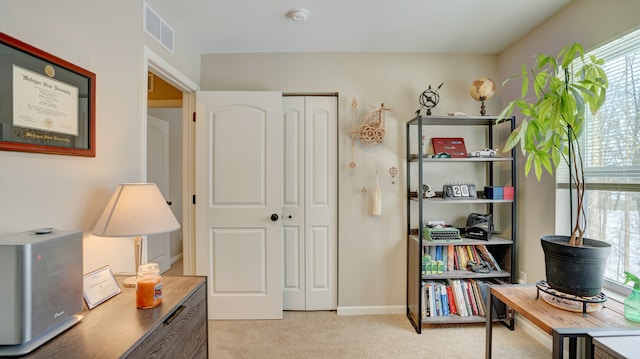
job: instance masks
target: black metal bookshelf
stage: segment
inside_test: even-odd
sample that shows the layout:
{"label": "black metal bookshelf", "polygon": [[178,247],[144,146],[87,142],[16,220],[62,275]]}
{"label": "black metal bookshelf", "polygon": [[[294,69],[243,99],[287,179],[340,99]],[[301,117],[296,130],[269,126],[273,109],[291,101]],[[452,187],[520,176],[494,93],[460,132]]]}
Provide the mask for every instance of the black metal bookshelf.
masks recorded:
{"label": "black metal bookshelf", "polygon": [[[504,132],[505,137],[515,129],[515,116],[500,123],[496,123],[497,116],[423,116],[419,115],[406,123],[407,238],[407,316],[417,332],[421,333],[423,324],[434,325],[442,324],[485,323],[485,317],[478,315],[460,316],[456,314],[425,316],[423,282],[437,281],[441,283],[456,280],[493,280],[504,283],[515,283],[516,261],[516,171],[515,149],[505,154],[500,151],[497,157],[437,158],[430,158],[423,152],[422,139],[429,136],[429,126],[450,126],[454,134],[456,126],[473,127],[473,133],[483,137],[487,148],[494,148],[494,137]],[[458,206],[462,213],[471,206],[482,207],[485,213],[499,214],[509,222],[501,225],[505,230],[492,236],[490,240],[466,238],[462,234],[462,241],[445,243],[434,242],[424,239],[422,235],[427,218],[433,218],[441,206]],[[423,273],[423,254],[430,246],[484,246],[494,255],[502,270],[493,269],[488,273],[478,273],[468,270],[448,270],[441,273]],[[446,171],[446,167],[451,164],[462,164],[466,166],[480,166],[480,171],[484,173],[484,183],[477,183],[478,197],[459,199],[444,199],[441,192],[436,191],[436,197],[425,198],[422,185],[429,176],[430,171]],[[480,189],[485,186],[510,186],[514,188],[514,199],[491,199],[483,198],[484,193]],[[513,318],[506,315],[494,319],[505,321],[508,328],[513,329]]]}

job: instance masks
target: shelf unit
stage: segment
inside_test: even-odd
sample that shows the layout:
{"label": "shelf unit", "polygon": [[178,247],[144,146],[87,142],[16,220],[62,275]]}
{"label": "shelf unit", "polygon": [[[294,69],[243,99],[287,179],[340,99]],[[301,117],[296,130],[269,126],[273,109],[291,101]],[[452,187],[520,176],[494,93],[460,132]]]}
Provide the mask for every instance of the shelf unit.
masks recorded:
{"label": "shelf unit", "polygon": [[[472,131],[474,137],[483,137],[482,141],[486,148],[494,148],[494,138],[501,130],[505,136],[515,129],[515,116],[497,124],[495,116],[464,117],[460,116],[418,116],[406,123],[407,195],[407,316],[417,332],[421,333],[423,324],[435,325],[440,324],[478,323],[485,322],[484,316],[473,315],[467,316],[452,315],[423,317],[423,281],[435,280],[442,281],[460,279],[497,279],[509,283],[515,283],[516,224],[515,173],[515,148],[506,158],[500,150],[497,157],[427,158],[421,143],[423,138],[440,137],[430,136],[427,129],[439,126],[449,133],[458,133],[456,126],[464,126]],[[505,229],[502,233],[494,233],[489,241],[462,237],[462,242],[432,242],[421,237],[427,220],[443,219],[435,217],[445,210],[452,212],[459,211],[465,219],[470,208],[481,208],[484,213],[491,213]],[[422,261],[424,249],[431,246],[458,246],[485,245],[495,258],[502,270],[493,270],[488,273],[478,273],[467,270],[455,270],[445,271],[441,274],[424,274]],[[447,172],[452,165],[458,166],[455,171],[472,167],[484,177],[476,184],[478,197],[466,199],[443,199],[440,191],[436,193],[436,198],[423,198],[423,186],[431,171]],[[482,198],[484,186],[514,186],[514,199],[490,199]],[[515,326],[511,315],[498,319],[511,329]],[[455,225],[463,233],[465,224]],[[435,183],[441,187],[446,183]]]}

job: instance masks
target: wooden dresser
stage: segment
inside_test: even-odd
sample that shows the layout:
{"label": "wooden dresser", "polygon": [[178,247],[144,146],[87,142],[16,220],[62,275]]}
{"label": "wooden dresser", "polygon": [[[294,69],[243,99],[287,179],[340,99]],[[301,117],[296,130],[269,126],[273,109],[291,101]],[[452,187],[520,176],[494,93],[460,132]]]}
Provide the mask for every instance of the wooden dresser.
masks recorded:
{"label": "wooden dresser", "polygon": [[122,286],[123,277],[117,278],[122,288],[121,293],[90,311],[86,309],[81,313],[84,317],[79,323],[26,356],[30,358],[208,358],[207,300],[206,299],[206,277],[187,276],[185,277],[163,277],[163,299],[160,306],[150,309],[136,309],[135,288],[126,288]]}

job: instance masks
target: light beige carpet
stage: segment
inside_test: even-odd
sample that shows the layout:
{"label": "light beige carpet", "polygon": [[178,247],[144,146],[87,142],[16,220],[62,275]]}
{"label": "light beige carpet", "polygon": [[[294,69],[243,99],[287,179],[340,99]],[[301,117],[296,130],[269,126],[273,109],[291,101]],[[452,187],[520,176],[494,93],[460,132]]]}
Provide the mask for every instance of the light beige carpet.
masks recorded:
{"label": "light beige carpet", "polygon": [[[334,312],[284,312],[284,320],[220,321],[209,321],[209,353],[211,358],[400,358],[455,358],[466,359],[485,358],[485,325],[432,326],[424,327],[421,335],[416,333],[405,315],[383,315],[339,316]],[[550,358],[551,351],[520,330],[511,331],[499,323],[495,323],[493,333],[493,358]]]}

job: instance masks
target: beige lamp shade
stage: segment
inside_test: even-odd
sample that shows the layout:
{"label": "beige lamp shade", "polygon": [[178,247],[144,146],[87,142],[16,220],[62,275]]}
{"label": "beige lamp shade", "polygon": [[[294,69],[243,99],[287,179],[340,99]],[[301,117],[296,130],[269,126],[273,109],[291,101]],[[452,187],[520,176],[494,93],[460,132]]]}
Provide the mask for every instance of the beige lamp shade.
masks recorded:
{"label": "beige lamp shade", "polygon": [[125,183],[119,184],[91,233],[97,236],[114,237],[141,236],[169,232],[181,227],[155,183]]}

